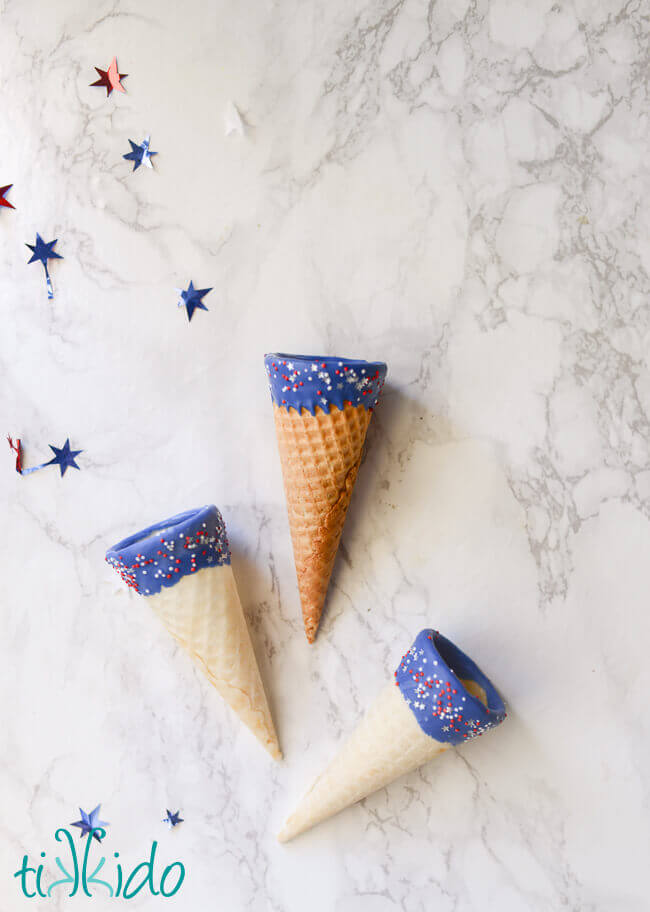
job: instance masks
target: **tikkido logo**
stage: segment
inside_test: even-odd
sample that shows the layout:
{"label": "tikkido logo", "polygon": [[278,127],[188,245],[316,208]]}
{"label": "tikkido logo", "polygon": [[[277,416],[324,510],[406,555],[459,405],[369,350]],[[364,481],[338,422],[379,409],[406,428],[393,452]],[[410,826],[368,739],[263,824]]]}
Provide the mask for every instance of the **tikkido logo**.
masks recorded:
{"label": "tikkido logo", "polygon": [[[29,855],[25,854],[20,867],[13,875],[19,882],[22,895],[26,898],[58,899],[60,894],[67,889],[68,899],[78,895],[90,898],[100,896],[130,900],[143,891],[164,898],[172,897],[179,892],[185,879],[186,868],[179,860],[164,867],[160,873],[156,873],[157,840],[152,842],[148,859],[137,864],[131,870],[118,860],[121,856],[118,851],[113,852],[114,870],[110,874],[110,867],[99,877],[107,861],[105,856],[91,858],[91,847],[102,844],[108,824],[98,819],[99,806],[90,815],[82,811],[82,820],[70,825],[81,827],[80,839],[87,835],[83,851],[78,855],[71,831],[64,827],[58,828],[53,837],[63,846],[62,857],[58,855],[53,858],[62,877],[48,884],[44,882],[44,863],[30,865]],[[182,819],[168,811],[166,820],[172,829]],[[40,851],[41,860],[46,858],[46,851]]]}

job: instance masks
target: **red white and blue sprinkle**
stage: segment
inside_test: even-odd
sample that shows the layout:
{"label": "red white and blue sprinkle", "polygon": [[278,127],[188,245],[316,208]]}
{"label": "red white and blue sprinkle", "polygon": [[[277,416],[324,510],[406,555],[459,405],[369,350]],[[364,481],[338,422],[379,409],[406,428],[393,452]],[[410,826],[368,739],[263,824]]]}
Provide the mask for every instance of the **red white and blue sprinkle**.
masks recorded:
{"label": "red white and blue sprinkle", "polygon": [[384,362],[372,362],[327,356],[311,356],[280,354],[268,354],[264,357],[271,395],[275,404],[285,408],[306,409],[313,415],[317,406],[328,414],[332,405],[342,411],[347,401],[353,406],[363,405],[366,410],[372,410],[376,405],[386,377],[387,367]]}
{"label": "red white and blue sprinkle", "polygon": [[[458,744],[477,736],[502,722],[506,716],[505,706],[494,686],[474,662],[449,640],[434,630],[426,629],[419,633],[395,672],[395,681],[422,730],[437,741]],[[473,681],[484,689],[487,699],[487,707],[464,686],[463,680]]]}
{"label": "red white and blue sprinkle", "polygon": [[195,573],[204,568],[230,564],[230,550],[224,520],[214,504],[185,512],[152,525],[120,542],[107,552],[106,561],[115,569],[126,584],[140,594],[147,596],[159,593],[163,587],[173,586],[186,575]]}

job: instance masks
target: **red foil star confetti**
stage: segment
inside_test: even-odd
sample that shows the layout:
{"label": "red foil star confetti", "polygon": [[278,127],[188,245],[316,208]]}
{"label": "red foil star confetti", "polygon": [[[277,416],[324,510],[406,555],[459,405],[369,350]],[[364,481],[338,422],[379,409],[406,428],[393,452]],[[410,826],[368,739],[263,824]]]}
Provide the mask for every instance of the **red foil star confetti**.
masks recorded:
{"label": "red foil star confetti", "polygon": [[5,198],[6,194],[13,185],[12,183],[8,185],[2,186],[0,188],[0,206],[15,209],[15,207]]}
{"label": "red foil star confetti", "polygon": [[22,451],[21,440],[17,437],[15,441],[8,434],[7,438],[10,448],[16,455],[15,469],[20,474],[22,474]]}
{"label": "red foil star confetti", "polygon": [[107,98],[113,90],[125,93],[125,89],[122,85],[120,80],[127,77],[128,74],[122,74],[118,72],[118,69],[116,57],[114,57],[106,71],[96,67],[95,68],[100,78],[91,84],[91,86],[106,87]]}

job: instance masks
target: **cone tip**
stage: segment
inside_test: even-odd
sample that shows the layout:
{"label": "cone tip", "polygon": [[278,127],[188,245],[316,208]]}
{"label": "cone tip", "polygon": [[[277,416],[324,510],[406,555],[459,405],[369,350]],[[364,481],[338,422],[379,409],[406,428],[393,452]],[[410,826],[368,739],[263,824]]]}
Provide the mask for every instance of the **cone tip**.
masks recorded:
{"label": "cone tip", "polygon": [[281,830],[277,835],[277,839],[280,843],[284,844],[288,842],[294,838],[298,833],[291,825],[292,818],[289,818],[285,823]]}
{"label": "cone tip", "polygon": [[274,760],[279,761],[283,760],[283,754],[276,736],[275,732],[267,734],[266,738],[263,738],[258,735],[260,741],[266,750]]}

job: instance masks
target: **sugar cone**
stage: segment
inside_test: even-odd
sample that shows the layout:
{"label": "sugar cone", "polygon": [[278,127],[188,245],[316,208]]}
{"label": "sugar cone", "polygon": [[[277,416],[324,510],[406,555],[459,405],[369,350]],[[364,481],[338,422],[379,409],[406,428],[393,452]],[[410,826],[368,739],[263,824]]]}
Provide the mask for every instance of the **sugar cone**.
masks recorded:
{"label": "sugar cone", "polygon": [[385,687],[347,743],[306,795],[279,835],[280,841],[287,841],[430,760],[453,744],[461,744],[500,724],[506,717],[505,705],[494,686],[473,660],[450,641],[433,629],[423,629],[396,669],[394,683]]}
{"label": "sugar cone", "polygon": [[312,644],[316,634],[347,511],[361,461],[363,446],[372,411],[361,405],[354,406],[346,401],[341,409],[332,406],[329,413],[316,406],[312,415],[307,409],[284,408],[274,403],[274,413],[295,562],[305,630],[308,641]]}
{"label": "sugar cone", "polygon": [[232,572],[230,549],[224,520],[215,505],[208,505],[177,514],[130,535],[107,551],[106,559],[128,586],[146,598],[173,636],[189,653],[223,697],[275,759],[281,756],[273,724]]}
{"label": "sugar cone", "polygon": [[183,576],[176,585],[149,596],[148,602],[178,643],[188,652],[228,704],[276,760],[282,756],[230,564],[203,569],[196,574]]}
{"label": "sugar cone", "polygon": [[395,685],[389,683],[380,693],[353,734],[325,771],[315,782],[300,803],[296,811],[288,819],[278,837],[281,842],[286,842],[392,782],[397,778],[419,767],[450,746],[435,740],[424,733]]}

